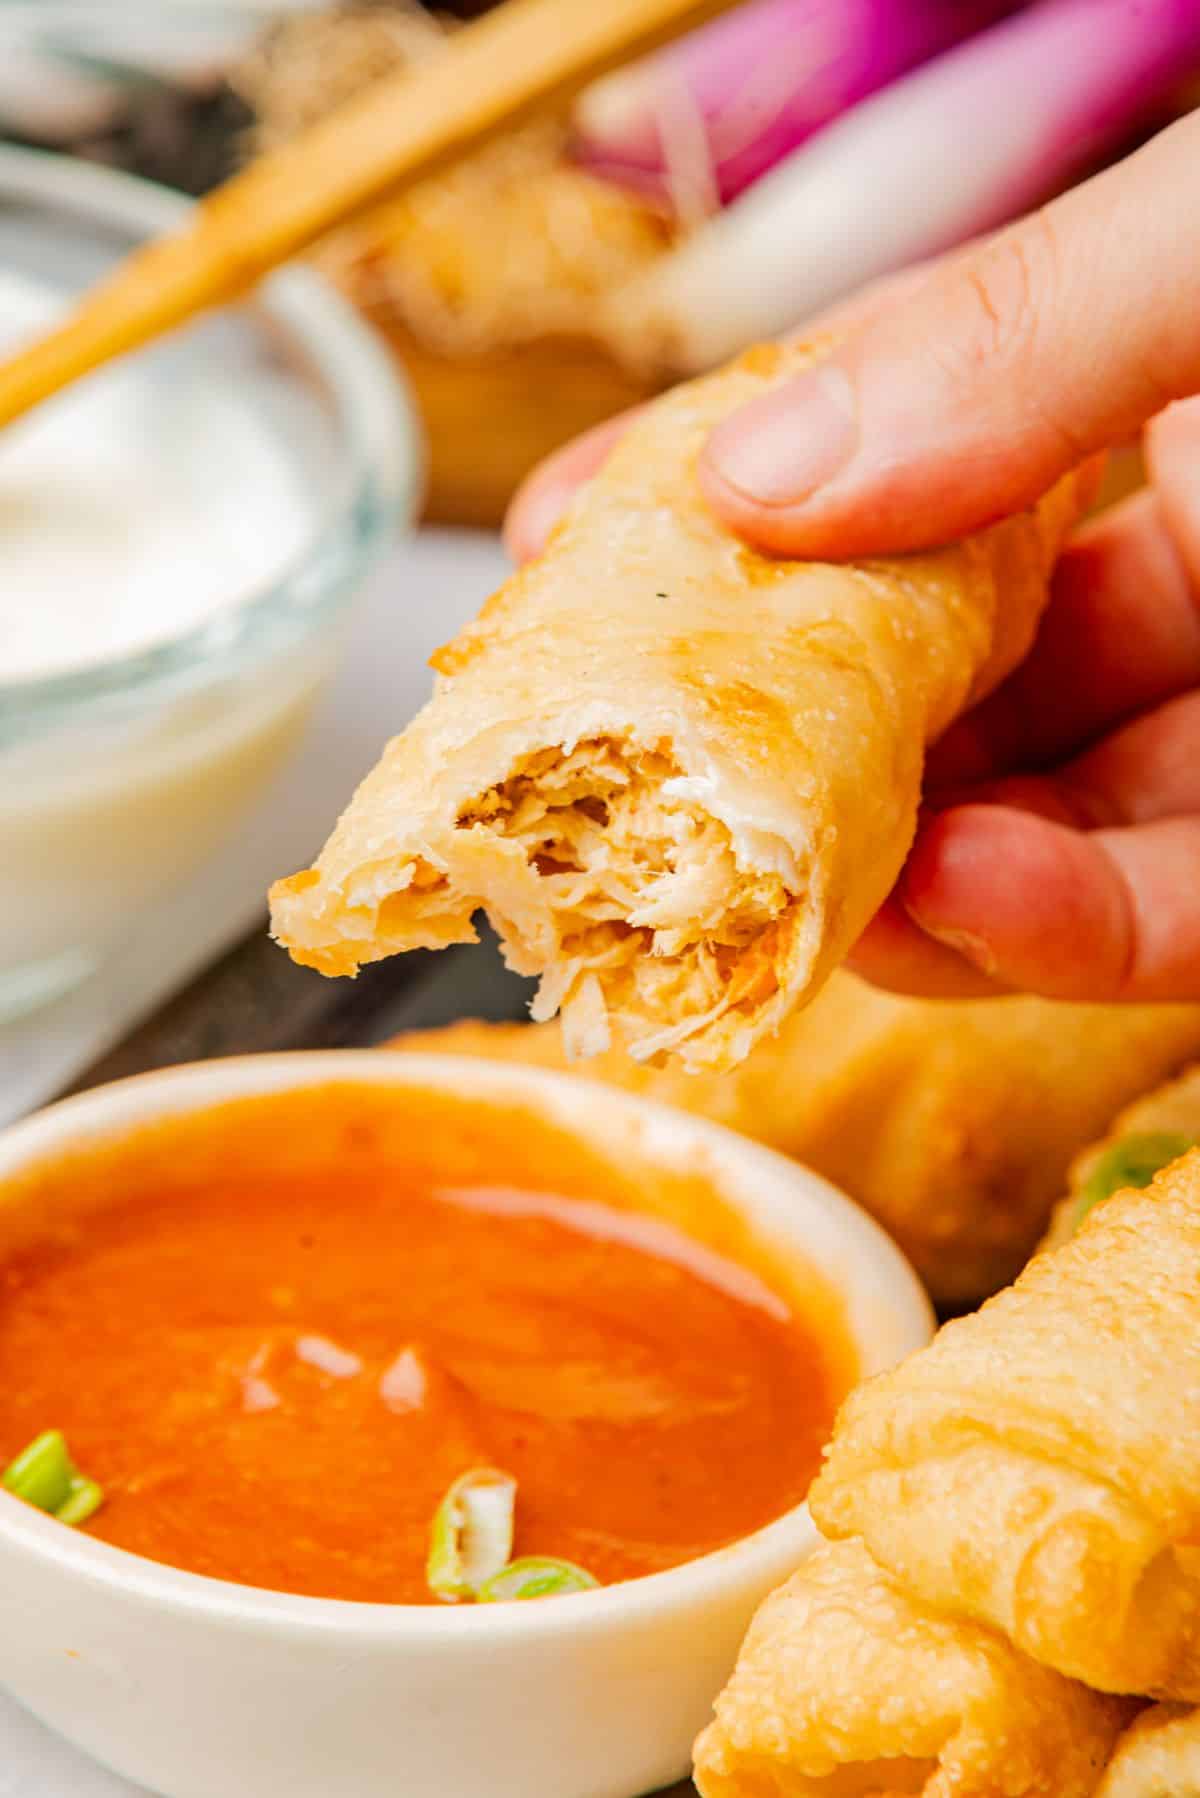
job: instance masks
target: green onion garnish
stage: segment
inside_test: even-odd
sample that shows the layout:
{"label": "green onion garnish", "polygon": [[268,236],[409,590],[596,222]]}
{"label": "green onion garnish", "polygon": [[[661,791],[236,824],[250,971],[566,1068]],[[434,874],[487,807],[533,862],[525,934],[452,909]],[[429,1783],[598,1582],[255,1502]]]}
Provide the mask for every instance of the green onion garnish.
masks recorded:
{"label": "green onion garnish", "polygon": [[1194,1145],[1194,1140],[1180,1133],[1166,1132],[1131,1133],[1121,1139],[1100,1158],[1085,1182],[1075,1213],[1074,1228],[1078,1227],[1093,1208],[1123,1188],[1142,1189],[1149,1185],[1159,1171]]}
{"label": "green onion garnish", "polygon": [[93,1515],[103,1502],[104,1495],[100,1486],[80,1473],[72,1461],[62,1432],[50,1429],[38,1437],[15,1458],[0,1477],[3,1487],[26,1502],[72,1526],[81,1524]]}
{"label": "green onion garnish", "polygon": [[73,1480],[70,1495],[64,1504],[58,1508],[54,1514],[59,1521],[70,1526],[78,1526],[87,1521],[104,1503],[104,1492],[97,1482],[77,1475]]}
{"label": "green onion garnish", "polygon": [[504,1567],[512,1551],[516,1490],[516,1481],[509,1475],[493,1469],[474,1469],[454,1481],[434,1517],[427,1560],[427,1583],[437,1598],[453,1603],[476,1596],[481,1586]]}
{"label": "green onion garnish", "polygon": [[596,1588],[600,1584],[590,1573],[570,1562],[550,1557],[529,1556],[511,1562],[479,1587],[476,1596],[480,1602],[491,1602],[534,1599],[568,1594]]}

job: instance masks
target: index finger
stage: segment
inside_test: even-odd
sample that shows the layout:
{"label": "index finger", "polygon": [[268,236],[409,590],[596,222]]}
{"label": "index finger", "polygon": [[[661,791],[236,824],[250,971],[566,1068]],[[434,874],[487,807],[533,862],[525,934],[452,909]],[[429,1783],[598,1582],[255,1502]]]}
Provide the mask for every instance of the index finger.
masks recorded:
{"label": "index finger", "polygon": [[1189,570],[1156,495],[1143,492],[1090,524],[1066,547],[1055,574],[1050,602],[1029,656],[997,691],[957,723],[930,752],[925,788],[932,795],[995,776],[1039,769],[1081,750],[1117,724],[1200,683],[1200,568]]}
{"label": "index finger", "polygon": [[[505,544],[516,563],[522,563],[539,554],[578,488],[599,470],[610,449],[641,408],[632,408],[590,430],[544,460],[523,482],[509,506],[504,525]],[[877,316],[927,279],[935,263],[923,262],[872,283],[805,328],[805,333],[840,334]]]}

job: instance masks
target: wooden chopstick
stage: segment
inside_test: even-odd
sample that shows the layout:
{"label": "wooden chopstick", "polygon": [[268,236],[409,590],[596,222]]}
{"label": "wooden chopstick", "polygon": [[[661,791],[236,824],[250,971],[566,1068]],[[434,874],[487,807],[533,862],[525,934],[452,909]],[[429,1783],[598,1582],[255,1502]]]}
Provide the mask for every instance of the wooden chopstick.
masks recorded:
{"label": "wooden chopstick", "polygon": [[90,371],[162,334],[201,310],[234,297],[275,267],[380,198],[446,162],[548,101],[566,98],[596,76],[722,11],[731,0],[505,0],[504,4],[453,34],[443,54],[379,82],[293,141],[252,164],[199,204],[184,230],[147,243],[86,295],[65,323],[0,366],[0,425],[6,424]]}

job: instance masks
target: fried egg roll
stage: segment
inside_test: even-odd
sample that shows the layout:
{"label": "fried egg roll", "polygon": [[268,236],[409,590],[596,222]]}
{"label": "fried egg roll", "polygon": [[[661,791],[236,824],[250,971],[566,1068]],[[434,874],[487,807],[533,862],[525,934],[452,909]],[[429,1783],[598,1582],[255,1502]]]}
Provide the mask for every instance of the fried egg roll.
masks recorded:
{"label": "fried egg roll", "polygon": [[767,560],[724,531],[703,501],[695,464],[710,430],[735,409],[810,367],[814,349],[766,347],[649,405],[577,498],[540,559],[516,574],[435,662],[439,678],[433,699],[362,784],[314,867],[275,885],[273,930],[300,962],[339,975],[398,951],[475,940],[474,913],[486,909],[516,970],[541,977],[535,1017],[562,1012],[569,1051],[595,1054],[615,1037],[641,1058],[674,1051],[689,1068],[730,1068],[822,985],[892,886],[914,833],[925,745],[1015,664],[1032,640],[1056,552],[1091,490],[1084,476],[1065,480],[1033,510],[933,554],[839,566]]}
{"label": "fried egg roll", "polygon": [[861,1536],[880,1563],[925,1604],[999,1628],[1031,1658],[1099,1689],[1187,1701],[1200,1699],[1200,1286],[1200,1150],[1192,1150],[1161,1172],[1144,1191],[1126,1190],[1089,1211],[1069,1243],[1034,1259],[1016,1283],[977,1313],[945,1326],[930,1347],[854,1392],[843,1407],[826,1463],[810,1495],[814,1516],[830,1536]]}
{"label": "fried egg roll", "polygon": [[[459,523],[498,524],[519,482],[535,464],[575,435],[667,386],[671,369],[624,353],[611,323],[612,296],[653,268],[683,233],[657,208],[625,188],[590,175],[570,157],[567,118],[539,113],[342,226],[313,251],[313,260],[383,334],[403,366],[423,419],[427,451],[425,516]],[[416,6],[356,0],[333,8],[286,9],[231,73],[232,84],[256,118],[246,149],[266,152],[283,145],[380,79],[403,68],[419,68],[446,52],[453,29]]]}
{"label": "fried egg roll", "polygon": [[930,1798],[1092,1798],[1113,1743],[1131,1711],[1127,1701],[1101,1696],[1027,1659],[990,1629],[940,1616],[911,1598],[875,1564],[861,1542],[820,1546],[789,1581],[763,1603],[748,1633],[735,1672],[716,1704],[715,1719],[696,1744],[695,1779],[703,1798],[888,1798],[902,1793]]}
{"label": "fried egg roll", "polygon": [[1138,1716],[1118,1742],[1106,1774],[1097,1791],[1096,1798],[1200,1798],[1200,1713],[1191,1707],[1159,1703]]}
{"label": "fried egg roll", "polygon": [[[960,1002],[918,1000],[884,993],[839,970],[809,1007],[791,1017],[729,1074],[687,1074],[676,1063],[647,1067],[614,1050],[594,1058],[583,1070],[592,1077],[708,1117],[812,1166],[856,1198],[898,1240],[938,1302],[956,1305],[977,1300],[1015,1276],[1034,1248],[1065,1185],[1072,1157],[1107,1128],[1117,1109],[1200,1051],[1200,1006],[1083,1006],[1019,997]],[[469,1022],[400,1039],[399,1047],[516,1060],[553,1068],[571,1066],[559,1025],[491,1025]],[[1200,1138],[1200,1082],[1197,1078],[1194,1135]]]}
{"label": "fried egg roll", "polygon": [[1054,1248],[1069,1240],[1092,1208],[1126,1186],[1147,1186],[1156,1172],[1200,1141],[1200,1065],[1126,1107],[1114,1120],[1106,1137],[1083,1152],[1071,1167],[1067,1196],[1056,1206],[1043,1247]]}

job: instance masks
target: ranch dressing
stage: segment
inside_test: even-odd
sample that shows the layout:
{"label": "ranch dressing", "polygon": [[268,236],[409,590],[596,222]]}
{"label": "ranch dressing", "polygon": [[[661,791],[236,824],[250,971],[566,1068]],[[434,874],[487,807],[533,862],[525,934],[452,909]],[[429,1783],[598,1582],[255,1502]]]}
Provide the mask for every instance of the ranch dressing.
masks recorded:
{"label": "ranch dressing", "polygon": [[[182,371],[175,382],[147,381],[135,363],[120,363],[61,395],[0,433],[0,684],[74,671],[150,648],[194,629],[271,582],[301,550],[312,525],[285,454],[237,390],[236,380]],[[54,291],[0,268],[0,353],[53,322],[64,304]]]}
{"label": "ranch dressing", "polygon": [[[0,432],[0,868],[0,1024],[75,984],[134,932],[148,908],[162,905],[240,818],[287,755],[338,652],[339,613],[277,638],[267,652],[220,657],[222,613],[233,623],[241,605],[303,563],[321,508],[320,466],[312,455],[311,419],[285,378],[274,384],[263,340],[230,317],[157,344],[149,354],[117,362]],[[206,640],[175,684],[149,675],[73,697],[39,689],[42,678],[86,673],[205,629]],[[0,268],[0,353],[61,315],[61,292]]]}

